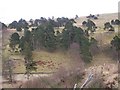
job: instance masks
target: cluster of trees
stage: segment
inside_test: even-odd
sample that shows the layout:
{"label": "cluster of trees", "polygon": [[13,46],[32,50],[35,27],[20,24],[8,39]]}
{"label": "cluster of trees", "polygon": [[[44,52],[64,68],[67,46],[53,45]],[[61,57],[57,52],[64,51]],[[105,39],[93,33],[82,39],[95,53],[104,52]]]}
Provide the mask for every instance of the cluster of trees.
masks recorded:
{"label": "cluster of trees", "polygon": [[55,31],[54,33],[54,27],[51,25],[53,24],[50,24],[49,22],[43,25],[41,25],[34,30],[32,30],[31,34],[32,32],[32,46],[34,50],[37,49],[45,48],[46,49],[49,51],[54,51],[56,48],[56,43],[57,45],[56,40],[56,36],[54,35]]}
{"label": "cluster of trees", "polygon": [[111,24],[114,25],[120,25],[120,20],[118,19],[114,19],[116,20],[111,20]]}
{"label": "cluster of trees", "polygon": [[113,31],[115,30],[113,26],[114,25],[120,25],[120,20],[118,19],[114,19],[116,20],[111,20],[111,22],[106,22],[104,25],[104,30]]}
{"label": "cluster of trees", "polygon": [[8,25],[8,28],[12,29],[16,29],[18,31],[22,31],[22,29],[27,28],[28,28],[28,24],[26,20],[22,19],[21,19],[17,22],[18,21],[14,21]]}
{"label": "cluster of trees", "polygon": [[82,26],[86,28],[85,31],[87,36],[88,35],[89,37],[89,33],[88,32],[90,31],[92,33],[96,31],[97,26],[96,25],[92,20],[88,19],[89,20],[85,21],[82,22]]}
{"label": "cluster of trees", "polygon": [[[34,29],[31,31],[27,30],[29,29],[24,29],[24,36],[20,37],[18,33],[14,33],[11,35],[10,44],[10,48],[11,46],[12,50],[14,50],[16,45],[18,44],[21,49],[21,53],[25,55],[26,57],[27,59],[24,60],[32,60],[30,56],[32,56],[31,54],[33,50],[40,49],[45,49],[51,52],[55,51],[57,49],[61,49],[65,50],[69,49],[71,43],[78,43],[80,46],[80,52],[84,60],[88,61],[89,62],[92,58],[92,56],[90,50],[91,41],[90,41],[88,36],[87,36],[85,31],[81,28],[79,26],[79,28],[73,25],[76,22],[72,19],[68,19],[66,22],[66,25],[64,22],[64,28],[61,34],[58,29],[57,34],[58,35],[55,35],[54,24],[49,21],[48,21],[45,23],[40,25],[35,29]],[[88,25],[88,29],[92,29],[92,31],[94,26],[95,26],[94,22],[93,24]],[[27,53],[30,55],[26,55]],[[90,22],[89,20],[88,24]],[[62,22],[61,24],[63,24]],[[29,59],[27,58],[29,57]]]}
{"label": "cluster of trees", "polygon": [[118,56],[117,56],[120,63],[120,34],[119,34],[115,36],[111,42],[112,47],[114,47],[118,54]]}
{"label": "cluster of trees", "polygon": [[60,18],[57,18],[55,21],[54,18],[50,19],[52,18],[47,19],[43,17],[39,18],[41,19],[34,19],[36,20],[30,19],[28,23],[26,20],[22,19],[21,19],[17,22],[18,21],[14,21],[7,26],[11,29],[13,29],[11,28],[18,30],[16,31],[21,31],[22,29],[26,29],[27,28],[28,30],[28,27],[38,27],[38,26],[46,24],[48,22],[49,22],[55,27],[61,27],[65,26],[66,23],[69,22],[69,19],[64,17]]}
{"label": "cluster of trees", "polygon": [[104,25],[104,30],[113,31],[114,31],[114,28],[111,23],[110,25],[110,22],[106,22]]}
{"label": "cluster of trees", "polygon": [[21,48],[21,54],[24,55],[25,64],[26,68],[26,73],[28,76],[29,79],[29,76],[32,71],[36,71],[37,67],[36,69],[36,64],[32,57],[32,43],[31,38],[32,40],[32,36],[31,32],[26,29],[25,28],[24,36],[20,37],[18,33],[16,33],[16,32],[11,35],[10,42],[9,46],[11,47],[12,51],[15,51],[16,47],[16,45],[19,45],[19,48]]}
{"label": "cluster of trees", "polygon": [[88,17],[87,15],[86,18],[91,19],[98,19],[98,16],[100,15],[95,16],[97,15],[93,15],[91,13]]}

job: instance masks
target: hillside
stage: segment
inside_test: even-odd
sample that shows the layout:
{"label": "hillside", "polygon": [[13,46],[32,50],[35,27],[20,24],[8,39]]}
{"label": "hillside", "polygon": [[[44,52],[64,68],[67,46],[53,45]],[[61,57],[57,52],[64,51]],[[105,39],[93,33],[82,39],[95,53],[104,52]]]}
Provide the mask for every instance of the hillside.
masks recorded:
{"label": "hillside", "polygon": [[[94,75],[93,78],[90,83],[85,87],[91,87],[95,88],[94,84],[98,79],[101,80],[105,86],[106,87],[110,87],[109,85],[114,82],[113,87],[118,87],[118,82],[116,78],[118,78],[118,69],[117,57],[115,57],[116,53],[112,48],[111,50],[111,45],[110,43],[113,38],[117,33],[118,35],[118,28],[117,26],[113,26],[115,27],[115,32],[110,32],[106,31],[103,29],[104,25],[105,22],[109,22],[113,19],[117,19],[118,16],[117,13],[112,13],[114,14],[100,14],[97,20],[93,20],[98,28],[94,34],[90,34],[90,37],[94,37],[98,42],[98,47],[93,50],[93,61],[92,59],[91,63],[86,63],[82,60],[81,55],[79,51],[79,45],[75,43],[71,44],[70,49],[67,51],[57,50],[54,52],[49,52],[45,50],[41,49],[40,49],[33,51],[33,56],[32,56],[34,61],[39,62],[36,64],[38,64],[37,68],[38,68],[37,72],[32,72],[34,73],[38,73],[38,75],[45,74],[54,74],[52,75],[56,77],[55,78],[48,75],[47,77],[43,77],[43,79],[50,81],[50,82],[54,80],[55,82],[49,84],[56,87],[58,86],[61,87],[65,87],[67,86],[71,88],[73,87],[76,82],[77,84],[78,89],[85,81],[88,77],[91,72]],[[5,61],[9,56],[9,58],[14,60],[15,64],[14,71],[14,73],[23,74],[24,74],[25,73],[24,58],[21,54],[17,53],[18,54],[13,53],[12,55],[9,51],[9,39],[11,34],[17,31],[13,30],[6,30],[3,34],[3,53]],[[85,21],[88,19],[85,17],[81,17],[79,18],[74,20],[77,22],[76,25],[81,27],[83,21]],[[24,84],[22,88],[27,87],[26,84],[30,82],[26,80],[24,82],[22,81],[24,77],[26,76],[22,75],[23,78],[19,79],[16,74],[16,79],[20,81],[17,84],[26,83]],[[75,79],[71,80],[71,75],[75,76],[77,72],[79,76],[78,78],[81,80],[76,80],[75,81],[76,77],[74,77]],[[31,76],[30,80],[34,80],[33,79],[39,76]],[[39,88],[39,81],[35,81]],[[4,82],[3,87],[7,87],[7,83],[6,85]],[[9,86],[12,87],[16,87],[16,85],[15,83],[13,86]],[[64,82],[59,80],[63,79],[62,80],[64,79]],[[24,33],[18,33],[22,35]],[[50,87],[49,85],[45,87]],[[85,73],[82,75],[81,74],[81,73]],[[31,85],[31,87],[35,87],[33,86]],[[17,86],[18,87],[20,85],[17,85]],[[98,87],[100,88],[99,84]],[[59,79],[57,78],[60,77]]]}
{"label": "hillside", "polygon": [[[118,87],[118,81],[117,82],[116,78],[118,79],[118,72],[117,74],[118,70],[117,61],[114,60],[116,59],[111,57],[111,56],[115,56],[114,51],[113,51],[109,48],[111,47],[110,42],[114,36],[115,34],[115,33],[111,33],[105,32],[103,31],[104,23],[106,22],[110,22],[110,21],[118,18],[118,14],[116,13],[112,13],[114,14],[103,14],[99,15],[99,16],[97,20],[92,19],[95,23],[97,26],[98,27],[99,27],[97,32],[93,35],[91,36],[96,38],[99,44],[99,47],[101,48],[98,49],[99,53],[95,55],[94,54],[94,58],[91,64],[89,66],[91,67],[86,68],[86,78],[84,79],[84,83],[85,81],[88,77],[90,73],[93,73],[93,78],[95,79],[88,84],[91,84],[85,87],[87,88],[91,88],[95,87],[95,84],[97,89],[98,86],[99,88],[101,84],[96,84],[94,83],[99,79],[100,79],[99,81],[105,84],[109,87],[111,87],[110,84],[113,83],[114,83],[113,87]],[[81,26],[82,22],[88,19],[85,17],[81,17],[76,20],[78,26]],[[118,33],[118,27],[115,27],[116,32],[117,35]],[[79,82],[78,87],[82,86],[81,85]],[[105,69],[109,68],[108,69],[108,70]],[[82,83],[83,85],[83,82]]]}
{"label": "hillside", "polygon": [[[92,19],[96,24],[98,27],[103,27],[103,26],[105,22],[109,22],[114,19],[118,19],[118,13],[110,13],[106,14],[101,14],[99,15],[97,20]],[[88,18],[85,17],[87,16],[82,16],[84,17],[79,17],[77,20],[76,18],[77,26],[81,26],[83,21],[87,20]]]}

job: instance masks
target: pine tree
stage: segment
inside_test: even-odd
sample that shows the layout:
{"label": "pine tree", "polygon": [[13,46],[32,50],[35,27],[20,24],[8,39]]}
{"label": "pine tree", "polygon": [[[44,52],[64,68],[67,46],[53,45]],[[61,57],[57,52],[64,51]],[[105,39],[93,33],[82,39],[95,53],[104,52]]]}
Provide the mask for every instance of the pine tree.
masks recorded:
{"label": "pine tree", "polygon": [[19,45],[20,39],[19,40],[20,37],[18,33],[17,33],[13,33],[10,38],[10,42],[9,46],[11,47],[14,52],[15,49],[15,47],[18,43]]}
{"label": "pine tree", "polygon": [[28,77],[29,80],[29,77],[32,71],[36,71],[37,69],[35,61],[33,61],[32,55],[32,51],[30,46],[28,42],[25,42],[24,44],[24,48],[23,53],[24,51],[23,55],[24,54],[25,65],[26,69],[26,73]]}

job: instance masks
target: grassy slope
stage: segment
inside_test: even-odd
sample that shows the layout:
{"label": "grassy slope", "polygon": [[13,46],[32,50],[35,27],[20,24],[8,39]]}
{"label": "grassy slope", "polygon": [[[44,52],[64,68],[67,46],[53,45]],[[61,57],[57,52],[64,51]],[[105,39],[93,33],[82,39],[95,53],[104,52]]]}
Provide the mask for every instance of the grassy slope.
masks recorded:
{"label": "grassy slope", "polygon": [[[118,32],[118,27],[117,26],[113,26],[115,27],[115,33],[113,32],[107,32],[103,30],[104,24],[105,22],[109,22],[113,19],[117,19],[118,18],[118,14],[116,13],[112,13],[110,14],[101,14],[98,18],[100,19],[96,20],[91,19],[93,20],[91,21],[94,21],[98,28],[96,33],[95,31],[95,34],[91,35],[91,36],[96,38],[98,41],[99,46],[102,47],[106,46],[106,45],[110,46],[110,42],[115,35],[118,34],[117,30]],[[85,17],[81,17],[76,20],[78,26],[81,26],[83,21],[87,20],[87,18]]]}
{"label": "grassy slope", "polygon": [[[108,14],[100,14],[100,15],[98,18],[100,19],[96,20],[92,20],[98,25],[96,26],[102,27],[103,27],[103,26],[105,22],[109,22],[113,19],[117,19],[118,18],[118,14],[116,13],[110,13]],[[87,18],[85,17],[81,17],[77,19],[76,18],[77,25],[80,26],[81,26],[83,21],[87,20]]]}
{"label": "grassy slope", "polygon": [[[117,18],[117,14],[103,14],[102,16],[101,14],[98,20],[94,20],[94,21],[97,25],[97,26],[101,27],[99,29],[93,36],[94,37],[100,42],[98,42],[99,44],[101,49],[99,50],[101,50],[99,54],[96,54],[93,58],[93,60],[91,64],[85,65],[85,68],[89,70],[90,69],[89,67],[97,65],[100,66],[98,65],[103,65],[104,63],[108,64],[109,63],[116,63],[112,58],[107,55],[107,52],[104,47],[108,45],[109,46],[110,46],[110,42],[114,36],[116,34],[112,33],[108,33],[104,32],[102,28],[103,28],[103,23],[104,23],[111,20],[111,19],[115,19]],[[68,52],[64,53],[66,52],[57,51],[53,53],[51,53],[44,51],[34,51],[33,54],[33,59],[36,61],[41,61],[45,64],[43,64],[39,66],[38,67],[38,72],[44,72],[48,73],[49,72],[53,72],[59,69],[61,66],[66,67],[71,67],[71,64],[72,66],[74,62],[73,60],[74,56],[72,59],[69,53]],[[5,53],[3,53],[6,58],[10,57],[9,56],[12,58],[21,59],[21,60],[14,61],[16,62],[16,66],[14,70],[17,73],[21,73],[25,72],[25,70],[23,56],[19,55],[14,55],[10,56],[8,51],[7,52],[8,47],[6,50],[6,44],[8,44],[8,40],[10,35],[14,32],[15,32],[14,30],[12,31],[8,31],[10,32],[5,33],[3,37],[4,39],[3,45],[5,45]],[[84,17],[82,17],[76,20],[77,21],[77,25],[80,26],[82,22],[83,21],[87,19]],[[84,79],[80,84],[79,82],[78,86],[81,86],[86,79],[85,77]],[[12,87],[10,86],[6,85],[8,86],[6,87]],[[107,51],[109,52],[112,50]],[[117,27],[116,28],[117,30]]]}
{"label": "grassy slope", "polygon": [[[71,65],[72,63],[71,58],[70,60],[70,55],[66,54],[67,53],[59,52],[51,53],[44,51],[34,51],[33,54],[33,59],[36,61],[42,61],[44,64],[38,66],[38,72],[53,72],[59,68],[59,66],[64,65],[62,66],[66,66],[66,67]],[[114,37],[114,33],[110,33],[110,34],[104,32],[103,34],[103,25],[104,23],[113,19],[116,19],[117,18],[117,14],[102,14],[104,15],[100,15],[98,20],[93,20],[96,24],[97,26],[102,27],[92,36],[95,37],[98,41],[99,39],[99,43],[102,47],[103,46],[106,44],[110,44],[111,39]],[[92,63],[93,65],[98,63],[100,60],[101,64],[105,62],[106,60],[107,62],[112,60],[108,57],[107,57],[101,53],[102,54],[100,54],[96,56],[95,55]],[[23,57],[21,61],[18,60],[18,62],[16,62],[15,72],[19,72],[20,73],[26,71],[24,70],[25,66],[24,68],[24,64]],[[84,17],[82,17],[76,20],[78,26],[80,26],[82,22],[83,21],[87,19]],[[4,35],[3,37],[7,38],[5,39],[4,40],[5,45],[8,41],[8,36],[10,36],[11,33],[15,32],[14,29],[13,31],[9,31],[8,34],[8,35]],[[7,56],[8,58],[8,53],[6,50],[5,54],[5,58]],[[15,56],[10,56],[14,58],[19,55],[13,55]],[[101,61],[102,59],[102,63]]]}
{"label": "grassy slope", "polygon": [[[96,34],[90,35],[93,37],[97,39],[99,47],[99,53],[93,56],[93,58],[92,63],[88,64],[86,68],[87,71],[88,69],[87,73],[89,74],[91,70],[90,71],[88,70],[92,67],[96,68],[96,73],[98,68],[99,70],[99,66],[102,66],[100,65],[104,66],[105,63],[106,65],[106,66],[110,67],[109,65],[113,64],[115,66],[112,68],[117,68],[116,64],[117,66],[116,60],[110,56],[110,55],[114,54],[112,53],[112,49],[110,48],[111,44],[110,43],[113,37],[117,34],[118,34],[118,28],[117,26],[113,26],[115,27],[115,31],[117,32],[113,33],[115,32],[107,32],[103,30],[103,27],[105,26],[103,26],[105,22],[109,22],[113,19],[116,19],[117,18],[117,14],[103,14],[102,16],[101,14],[98,20],[93,20],[99,28],[98,28],[97,32],[94,33]],[[80,27],[82,22],[82,21],[86,20],[85,17],[83,17],[81,18],[76,20],[78,23]],[[84,78],[81,84],[80,82],[78,85],[80,87],[84,82],[87,78]],[[109,76],[112,80],[112,75],[113,75],[115,74],[110,74]],[[108,72],[110,73],[111,72],[113,72],[115,71],[111,69],[112,70]],[[88,75],[85,76],[88,77]],[[106,77],[105,80],[107,80]]]}

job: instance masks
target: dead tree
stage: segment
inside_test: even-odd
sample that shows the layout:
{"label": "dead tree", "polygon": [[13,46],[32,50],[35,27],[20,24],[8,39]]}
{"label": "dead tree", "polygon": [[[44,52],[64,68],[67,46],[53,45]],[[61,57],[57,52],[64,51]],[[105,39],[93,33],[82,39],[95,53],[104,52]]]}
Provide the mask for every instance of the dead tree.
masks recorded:
{"label": "dead tree", "polygon": [[7,78],[11,84],[13,81],[13,70],[14,64],[12,60],[8,60],[2,63],[4,64],[3,67],[3,76]]}
{"label": "dead tree", "polygon": [[81,87],[81,89],[85,87],[93,78],[93,74],[91,72],[88,77]]}

